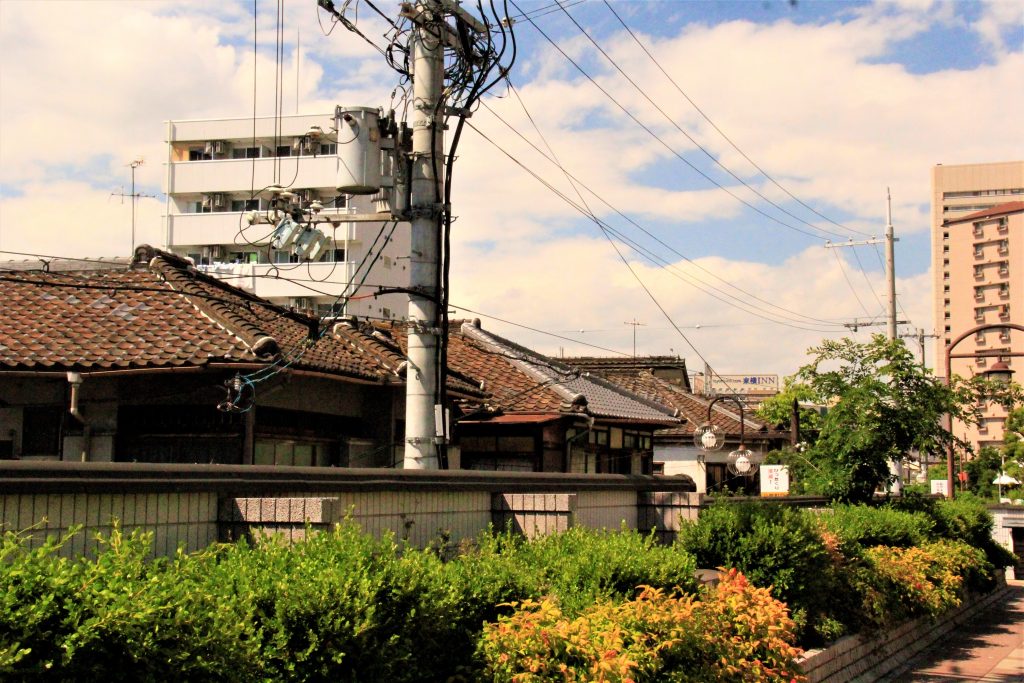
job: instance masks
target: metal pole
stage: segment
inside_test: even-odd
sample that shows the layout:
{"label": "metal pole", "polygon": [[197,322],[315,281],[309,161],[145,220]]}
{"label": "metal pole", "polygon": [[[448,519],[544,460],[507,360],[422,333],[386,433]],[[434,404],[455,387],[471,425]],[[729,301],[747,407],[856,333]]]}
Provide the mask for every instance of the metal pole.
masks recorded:
{"label": "metal pole", "polygon": [[137,162],[134,161],[130,163],[131,169],[131,184],[132,218],[131,241],[131,249],[130,253],[134,256],[135,239],[136,231],[136,202],[135,179],[135,173],[137,166]]}
{"label": "metal pole", "polygon": [[[443,162],[443,114],[437,107],[443,84],[443,45],[437,36],[442,33],[435,28],[433,33],[422,23],[418,23],[412,37],[414,89],[413,139],[411,191],[411,215],[410,289],[419,293],[408,296],[408,351],[409,367],[406,380],[406,428],[403,466],[407,469],[438,469],[434,407],[437,391],[436,352],[440,331],[437,323],[439,210],[437,196],[444,196],[439,186],[442,181],[435,171],[441,169]],[[443,20],[437,0],[425,0],[419,4],[427,19]]]}
{"label": "metal pole", "polygon": [[886,272],[888,287],[888,340],[896,340],[897,333],[896,298],[894,256],[894,232],[891,215],[891,197],[887,187],[887,222],[885,234],[886,254]]}

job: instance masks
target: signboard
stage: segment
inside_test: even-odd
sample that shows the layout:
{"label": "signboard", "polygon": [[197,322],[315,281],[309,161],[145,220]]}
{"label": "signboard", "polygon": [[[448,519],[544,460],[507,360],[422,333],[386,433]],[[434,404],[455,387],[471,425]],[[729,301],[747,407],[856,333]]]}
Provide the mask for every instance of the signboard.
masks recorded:
{"label": "signboard", "polygon": [[738,374],[720,375],[716,373],[711,378],[710,387],[711,393],[722,394],[779,393],[779,376],[774,374]]}
{"label": "signboard", "polygon": [[761,497],[787,496],[789,492],[789,476],[788,467],[784,465],[762,465],[760,469],[760,479]]}
{"label": "signboard", "polygon": [[939,494],[948,497],[948,483],[946,479],[932,479],[930,482],[930,490],[931,494]]}

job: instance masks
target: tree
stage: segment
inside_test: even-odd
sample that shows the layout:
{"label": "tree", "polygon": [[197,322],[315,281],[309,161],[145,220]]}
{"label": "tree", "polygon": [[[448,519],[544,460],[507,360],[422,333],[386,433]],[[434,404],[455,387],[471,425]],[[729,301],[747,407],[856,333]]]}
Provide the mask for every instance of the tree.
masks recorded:
{"label": "tree", "polygon": [[1007,475],[1015,478],[1019,481],[1024,482],[1024,405],[1010,412],[1007,418],[1004,429],[1004,444],[1001,450],[1002,457],[1005,464],[1004,469]]}
{"label": "tree", "polygon": [[[794,375],[784,378],[783,386],[779,393],[763,401],[756,411],[757,417],[768,424],[779,427],[788,427],[791,421],[793,400],[803,403],[815,403],[817,396],[815,390],[807,384],[798,381]],[[808,435],[816,435],[820,427],[821,415],[819,411],[808,407],[799,407],[799,420],[801,437],[804,441]]]}
{"label": "tree", "polygon": [[919,365],[901,340],[888,340],[882,335],[874,335],[869,343],[860,343],[850,339],[828,340],[808,352],[814,359],[799,370],[795,380],[811,388],[814,401],[830,406],[821,423],[819,435],[804,454],[791,453],[788,457],[813,490],[839,500],[864,501],[890,480],[889,460],[902,461],[910,450],[942,452],[953,437],[943,425],[944,415],[971,422],[976,420],[976,395],[968,383],[955,379],[948,386]]}

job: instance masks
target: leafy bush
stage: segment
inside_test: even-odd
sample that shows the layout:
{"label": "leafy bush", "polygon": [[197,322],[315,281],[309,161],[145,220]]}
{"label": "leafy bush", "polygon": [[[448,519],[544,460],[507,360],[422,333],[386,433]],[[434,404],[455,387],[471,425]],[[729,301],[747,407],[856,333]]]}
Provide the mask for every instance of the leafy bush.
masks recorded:
{"label": "leafy bush", "polygon": [[524,683],[544,681],[674,682],[719,681],[793,681],[801,678],[795,663],[800,651],[792,645],[794,625],[783,604],[773,599],[767,590],[752,587],[740,573],[730,571],[716,588],[703,591],[701,600],[646,587],[636,599],[621,603],[598,603],[574,618],[565,617],[555,600],[526,601],[512,614],[486,626],[478,647],[488,681]]}
{"label": "leafy bush", "polygon": [[970,494],[959,494],[954,500],[917,496],[909,496],[891,503],[899,509],[922,512],[928,516],[934,523],[932,538],[964,542],[983,551],[986,559],[994,571],[976,572],[968,577],[967,587],[972,590],[981,591],[992,589],[995,578],[994,568],[1001,569],[1015,564],[1015,556],[992,538],[994,520],[982,501]]}
{"label": "leafy bush", "polygon": [[987,565],[982,552],[961,542],[939,541],[918,547],[896,548],[880,546],[867,549],[854,571],[852,582],[859,596],[863,614],[867,623],[876,627],[890,627],[906,619],[927,615],[934,616],[960,604],[964,583],[964,577],[972,568]]}
{"label": "leafy bush", "polygon": [[746,502],[737,504],[718,503],[703,511],[698,521],[686,525],[681,529],[678,544],[680,548],[696,557],[699,566],[735,568],[744,573],[755,585],[770,587],[773,596],[789,605],[802,631],[802,642],[813,643],[815,625],[833,612],[839,588],[833,561],[826,549],[813,513],[782,505]]}
{"label": "leafy bush", "polygon": [[906,548],[921,544],[930,538],[935,524],[926,514],[902,511],[887,506],[875,507],[864,505],[849,505],[835,504],[828,510],[821,513],[819,518],[824,529],[836,535],[840,542],[842,551],[846,555],[854,555],[862,548],[884,545],[893,547]]}
{"label": "leafy bush", "polygon": [[59,539],[49,538],[40,548],[28,549],[24,538],[9,532],[4,535],[0,560],[0,676],[36,680],[99,680],[113,676],[125,680],[165,680],[171,671],[182,680],[240,680],[255,674],[247,648],[248,628],[232,611],[233,604],[219,604],[207,589],[207,576],[196,570],[202,562],[181,554],[171,559],[148,560],[152,534],[135,531],[126,537],[116,527],[108,538],[99,537],[102,550],[94,561],[83,557],[73,561],[56,555],[77,530]]}

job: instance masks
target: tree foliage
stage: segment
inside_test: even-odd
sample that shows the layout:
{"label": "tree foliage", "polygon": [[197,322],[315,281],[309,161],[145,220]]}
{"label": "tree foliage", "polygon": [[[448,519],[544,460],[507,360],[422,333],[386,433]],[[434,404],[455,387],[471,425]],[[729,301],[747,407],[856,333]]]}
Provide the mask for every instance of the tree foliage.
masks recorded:
{"label": "tree foliage", "polygon": [[[793,400],[806,404],[813,404],[817,399],[816,393],[812,387],[800,381],[794,376],[784,378],[783,386],[779,393],[763,401],[756,411],[757,416],[766,423],[777,426],[788,426],[791,420]],[[821,421],[820,411],[802,406],[799,409],[799,421],[802,440],[809,434],[817,434]]]}
{"label": "tree foliage", "polygon": [[882,335],[874,335],[869,343],[861,343],[851,339],[829,340],[808,351],[813,360],[799,370],[795,380],[808,389],[814,400],[830,407],[821,421],[819,435],[805,453],[788,453],[795,475],[802,475],[804,487],[839,500],[862,501],[870,498],[875,491],[890,480],[889,460],[901,461],[911,451],[941,452],[954,438],[944,426],[944,415],[970,422],[977,420],[976,386],[956,379],[948,385],[919,365],[901,340],[888,340]]}

